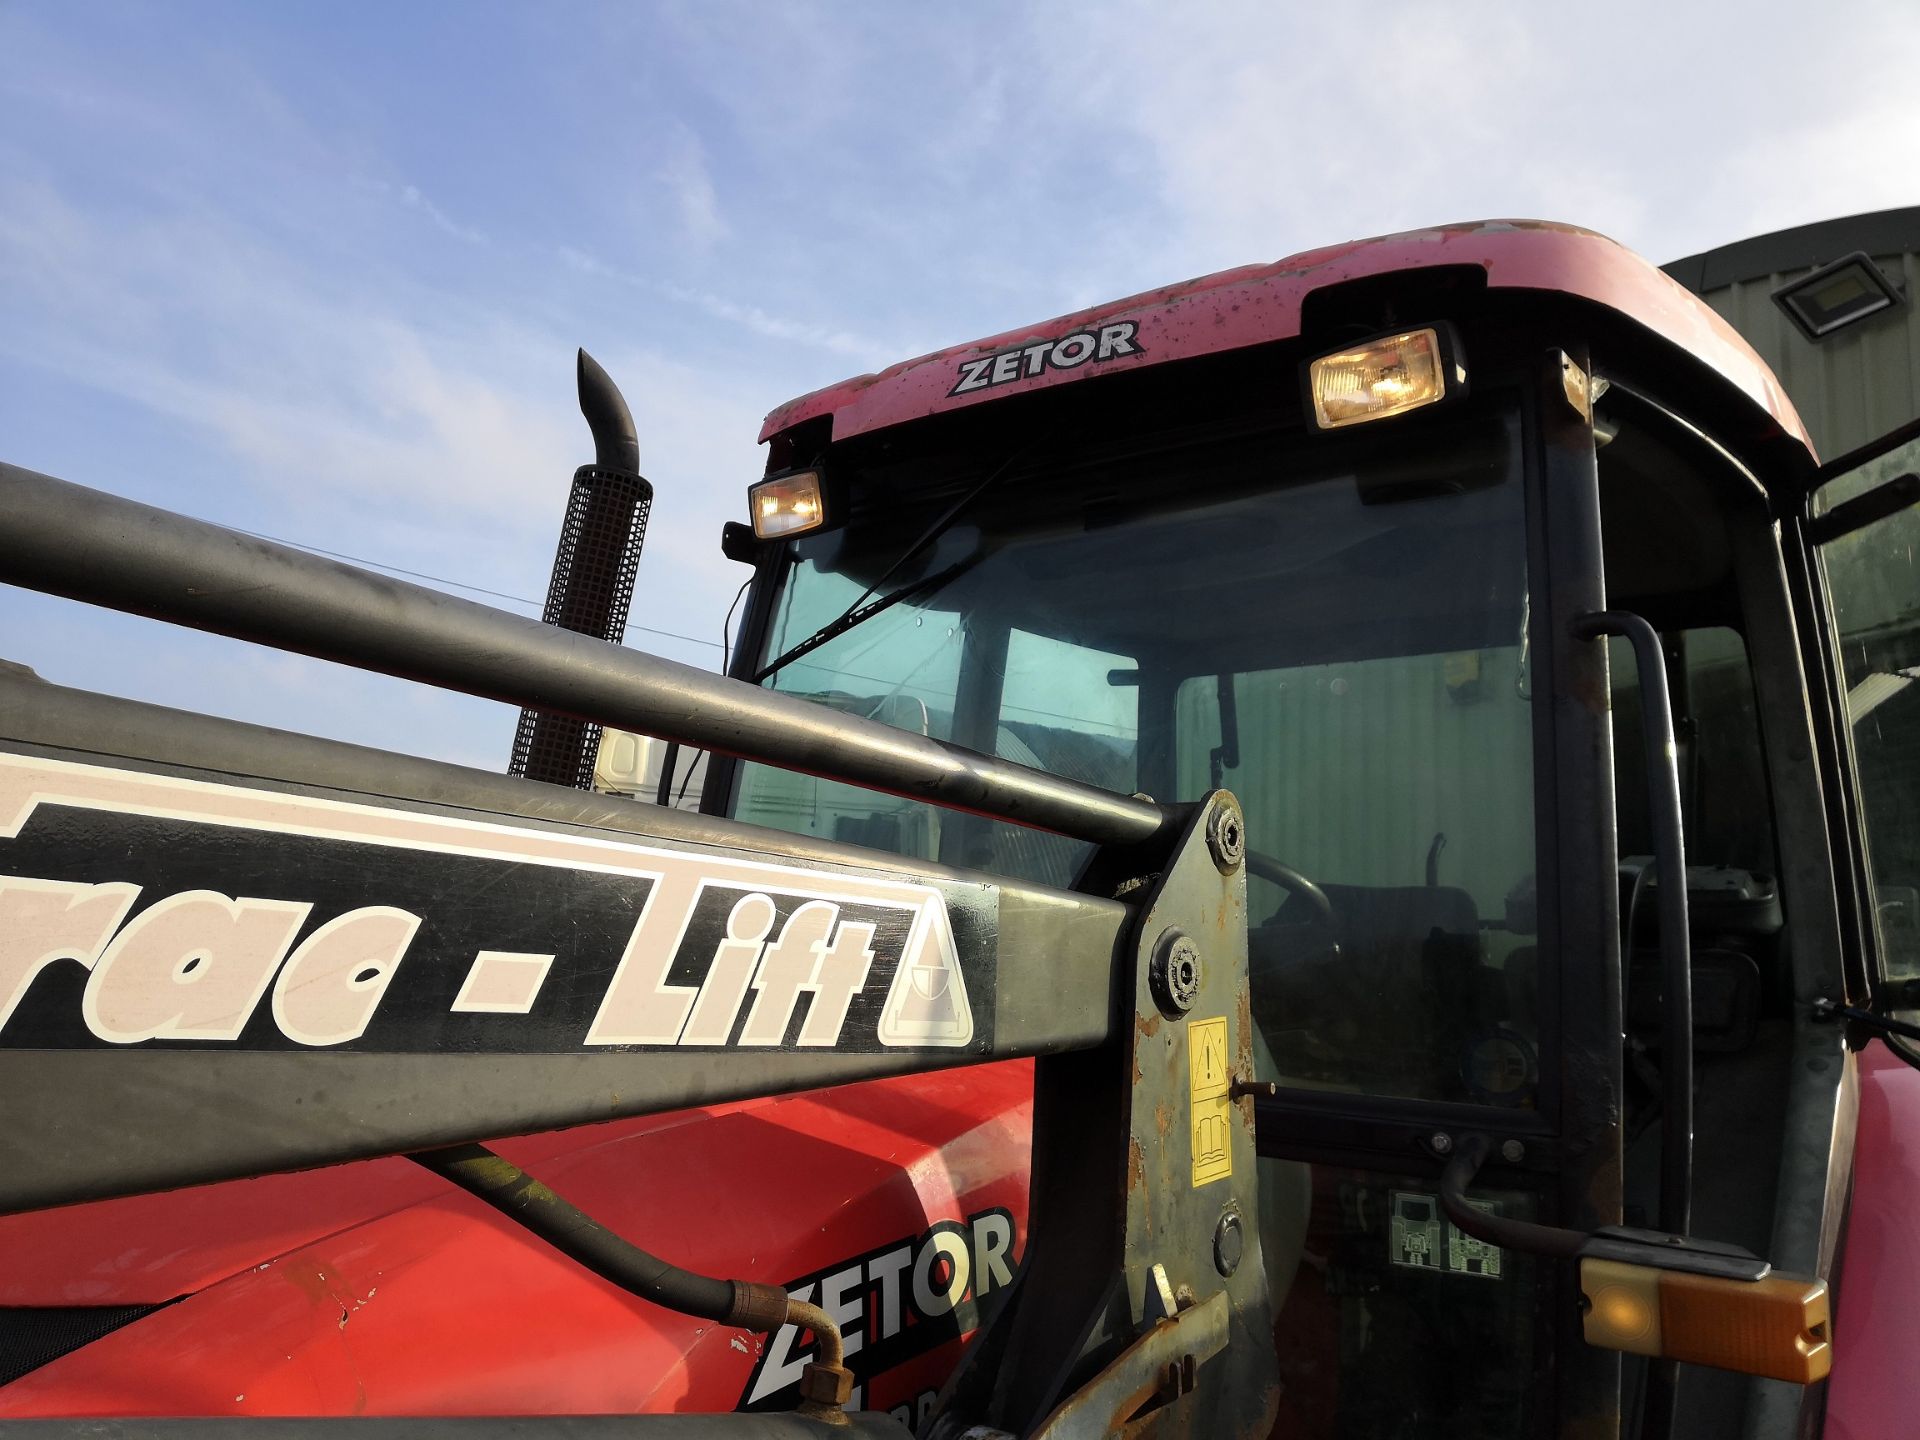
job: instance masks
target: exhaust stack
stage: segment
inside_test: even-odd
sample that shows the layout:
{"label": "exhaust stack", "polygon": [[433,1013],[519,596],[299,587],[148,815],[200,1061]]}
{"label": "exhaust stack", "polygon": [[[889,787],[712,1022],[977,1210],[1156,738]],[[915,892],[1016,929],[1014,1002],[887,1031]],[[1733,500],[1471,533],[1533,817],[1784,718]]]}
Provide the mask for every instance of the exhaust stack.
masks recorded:
{"label": "exhaust stack", "polygon": [[[638,441],[630,410],[611,378],[583,348],[578,352],[577,381],[580,408],[594,436],[596,460],[576,471],[552,570],[543,618],[545,623],[617,643],[623,638],[653,493],[650,483],[638,473]],[[510,773],[536,780],[591,790],[602,726],[554,711],[522,709],[512,755]]]}

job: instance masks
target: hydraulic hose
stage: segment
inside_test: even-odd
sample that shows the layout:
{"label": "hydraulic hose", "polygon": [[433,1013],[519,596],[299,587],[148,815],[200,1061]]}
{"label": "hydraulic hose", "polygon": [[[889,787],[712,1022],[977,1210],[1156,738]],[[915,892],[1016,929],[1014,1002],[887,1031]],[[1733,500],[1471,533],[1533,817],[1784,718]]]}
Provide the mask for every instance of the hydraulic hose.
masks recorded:
{"label": "hydraulic hose", "polygon": [[1466,1200],[1466,1191],[1491,1153],[1491,1141],[1484,1135],[1474,1134],[1461,1141],[1443,1173],[1440,1184],[1440,1203],[1449,1220],[1464,1233],[1499,1247],[1525,1253],[1566,1258],[1576,1258],[1590,1237],[1580,1231],[1501,1217],[1475,1208]]}
{"label": "hydraulic hose", "polygon": [[408,1158],[469,1193],[601,1278],[664,1308],[756,1332],[770,1332],[787,1323],[814,1333],[819,1353],[802,1380],[802,1411],[832,1423],[845,1423],[842,1408],[850,1393],[852,1376],[844,1367],[844,1343],[836,1322],[820,1307],[792,1300],[782,1286],[710,1277],[683,1269],[645,1251],[606,1228],[533,1177],[483,1145],[467,1144],[414,1153]]}
{"label": "hydraulic hose", "polygon": [[478,1198],[597,1275],[648,1301],[680,1312],[755,1331],[771,1330],[786,1321],[787,1295],[780,1287],[704,1276],[676,1266],[637,1247],[606,1228],[527,1173],[483,1145],[469,1144],[416,1153],[409,1158]]}

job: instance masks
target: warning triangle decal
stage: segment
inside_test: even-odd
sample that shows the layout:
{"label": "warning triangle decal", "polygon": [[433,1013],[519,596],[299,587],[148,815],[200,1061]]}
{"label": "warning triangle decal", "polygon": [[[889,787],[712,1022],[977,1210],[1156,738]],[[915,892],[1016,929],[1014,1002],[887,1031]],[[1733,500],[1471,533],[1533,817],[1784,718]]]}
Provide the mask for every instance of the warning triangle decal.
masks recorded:
{"label": "warning triangle decal", "polygon": [[877,1025],[878,1038],[883,1045],[907,1047],[962,1047],[971,1043],[974,1033],[972,1010],[944,905],[937,901],[924,905],[907,944]]}

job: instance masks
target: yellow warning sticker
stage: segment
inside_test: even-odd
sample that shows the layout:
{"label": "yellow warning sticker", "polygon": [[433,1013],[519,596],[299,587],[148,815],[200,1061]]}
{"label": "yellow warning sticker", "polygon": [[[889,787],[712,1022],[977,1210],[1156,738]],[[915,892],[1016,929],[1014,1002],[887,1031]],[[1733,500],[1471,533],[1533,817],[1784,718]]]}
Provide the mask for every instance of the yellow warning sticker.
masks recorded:
{"label": "yellow warning sticker", "polygon": [[1192,1184],[1195,1188],[1232,1175],[1231,1135],[1234,1112],[1229,1096],[1228,1047],[1228,1020],[1224,1016],[1188,1023],[1190,1072]]}

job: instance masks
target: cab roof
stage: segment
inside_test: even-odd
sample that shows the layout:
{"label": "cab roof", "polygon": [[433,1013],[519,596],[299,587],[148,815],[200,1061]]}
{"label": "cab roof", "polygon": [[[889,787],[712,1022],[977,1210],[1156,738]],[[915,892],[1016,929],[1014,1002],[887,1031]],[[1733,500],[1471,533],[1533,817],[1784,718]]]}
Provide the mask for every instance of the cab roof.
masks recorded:
{"label": "cab roof", "polygon": [[[815,391],[777,408],[765,419],[762,442],[802,422],[830,414],[836,440],[1017,393],[1026,393],[1088,377],[1299,336],[1303,303],[1312,292],[1342,281],[1432,267],[1470,265],[1484,269],[1489,290],[1546,291],[1607,307],[1688,353],[1743,394],[1783,436],[1813,454],[1813,447],[1794,407],[1772,372],[1740,335],[1706,304],[1643,258],[1603,236],[1574,226],[1541,221],[1493,220],[1432,228],[1351,242],[1179,283],[907,361]],[[1066,351],[1037,351],[1042,342],[1061,343],[1078,334],[1089,338]],[[1024,356],[993,371],[991,359],[1015,351]],[[1073,358],[1074,363],[1049,363],[1049,355]],[[1121,326],[1119,341],[1100,342]]]}

